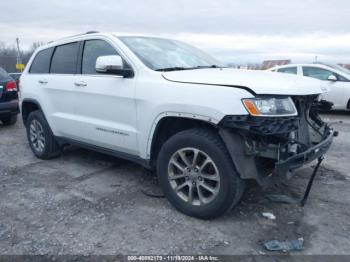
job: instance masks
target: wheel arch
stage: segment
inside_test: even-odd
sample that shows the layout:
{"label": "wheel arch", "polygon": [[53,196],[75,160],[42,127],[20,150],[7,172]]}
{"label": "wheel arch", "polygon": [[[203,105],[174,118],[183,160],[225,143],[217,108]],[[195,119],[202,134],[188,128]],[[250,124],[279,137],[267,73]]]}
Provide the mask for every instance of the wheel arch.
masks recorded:
{"label": "wheel arch", "polygon": [[[39,110],[44,114],[44,113],[40,104],[37,100],[29,98],[26,98],[25,100],[24,98],[21,104],[21,109],[22,119],[25,126],[26,126],[26,124],[29,114],[34,111]],[[45,115],[44,116],[45,118]]]}
{"label": "wheel arch", "polygon": [[159,117],[155,120],[149,137],[147,149],[147,154],[150,159],[153,168],[162,144],[169,139],[169,138],[177,133],[188,129],[200,127],[205,127],[211,129],[216,130],[218,121],[212,118],[198,115],[179,113],[167,112],[169,113],[164,113]]}

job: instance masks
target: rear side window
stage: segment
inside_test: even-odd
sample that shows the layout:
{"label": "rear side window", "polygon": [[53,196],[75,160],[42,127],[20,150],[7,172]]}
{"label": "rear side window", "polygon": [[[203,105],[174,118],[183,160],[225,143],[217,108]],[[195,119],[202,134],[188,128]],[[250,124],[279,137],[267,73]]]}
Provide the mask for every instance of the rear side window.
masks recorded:
{"label": "rear side window", "polygon": [[52,55],[53,49],[54,48],[50,48],[41,51],[36,55],[33,61],[29,71],[31,73],[42,74],[49,73],[50,61]]}
{"label": "rear side window", "polygon": [[297,67],[289,67],[285,68],[281,68],[276,71],[282,73],[297,74]]}
{"label": "rear side window", "polygon": [[51,67],[50,71],[51,73],[62,74],[76,74],[77,58],[79,45],[77,41],[73,43],[65,44],[66,45],[57,46],[54,52],[51,63]]}
{"label": "rear side window", "polygon": [[117,51],[109,44],[106,42],[102,40],[87,40],[89,41],[85,41],[83,54],[82,61],[82,74],[98,74],[95,69],[96,59],[100,56],[114,55],[118,55]]}

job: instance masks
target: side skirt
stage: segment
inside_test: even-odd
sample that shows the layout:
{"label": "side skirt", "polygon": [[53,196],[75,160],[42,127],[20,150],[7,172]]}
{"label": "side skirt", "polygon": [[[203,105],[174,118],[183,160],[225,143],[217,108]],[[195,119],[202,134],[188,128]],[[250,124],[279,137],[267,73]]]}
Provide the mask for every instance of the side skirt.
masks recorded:
{"label": "side skirt", "polygon": [[140,158],[140,157],[130,154],[102,147],[101,147],[83,142],[68,138],[64,137],[55,137],[57,142],[61,146],[67,145],[68,144],[73,145],[90,150],[95,151],[100,153],[127,160],[138,164],[142,166],[147,169],[151,169],[151,165],[150,160]]}

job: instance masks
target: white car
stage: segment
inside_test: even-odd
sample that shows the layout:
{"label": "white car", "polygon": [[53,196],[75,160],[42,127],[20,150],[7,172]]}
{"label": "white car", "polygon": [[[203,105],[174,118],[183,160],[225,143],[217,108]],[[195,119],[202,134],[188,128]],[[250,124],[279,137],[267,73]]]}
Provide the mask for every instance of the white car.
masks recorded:
{"label": "white car", "polygon": [[319,81],[313,79],[260,71],[245,71],[225,68],[217,61],[201,51],[182,42],[161,38],[130,36],[119,36],[112,34],[88,33],[52,42],[41,47],[34,53],[21,77],[21,109],[30,147],[35,155],[42,159],[48,159],[59,155],[66,144],[73,144],[136,162],[157,172],[160,184],[167,199],[178,209],[188,215],[205,219],[213,218],[221,215],[239,202],[247,179],[255,179],[262,187],[285,180],[291,171],[324,155],[332,143],[333,130],[317,117],[318,97],[323,91]]}
{"label": "white car", "polygon": [[327,84],[329,91],[323,94],[322,98],[334,104],[332,109],[342,110],[346,110],[350,109],[350,70],[338,65],[334,64],[319,63],[315,64],[292,64],[281,66],[277,66],[267,70],[269,71],[276,72],[293,74],[302,76],[311,77],[323,81]]}

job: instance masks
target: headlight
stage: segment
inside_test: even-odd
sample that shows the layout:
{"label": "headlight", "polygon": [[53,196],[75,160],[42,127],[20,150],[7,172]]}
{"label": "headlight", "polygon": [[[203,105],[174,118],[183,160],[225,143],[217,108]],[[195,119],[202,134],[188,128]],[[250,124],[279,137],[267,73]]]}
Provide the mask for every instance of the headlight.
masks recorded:
{"label": "headlight", "polygon": [[277,97],[257,98],[243,99],[243,103],[248,112],[253,116],[293,116],[297,115],[297,110],[294,103],[290,97],[285,97],[281,98]]}

